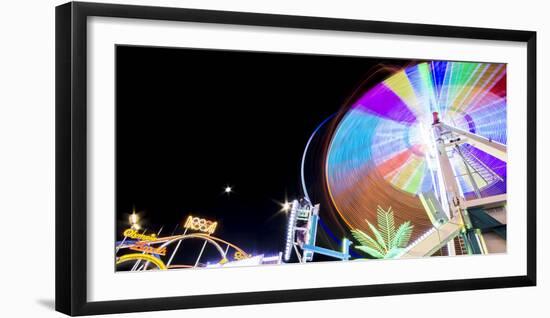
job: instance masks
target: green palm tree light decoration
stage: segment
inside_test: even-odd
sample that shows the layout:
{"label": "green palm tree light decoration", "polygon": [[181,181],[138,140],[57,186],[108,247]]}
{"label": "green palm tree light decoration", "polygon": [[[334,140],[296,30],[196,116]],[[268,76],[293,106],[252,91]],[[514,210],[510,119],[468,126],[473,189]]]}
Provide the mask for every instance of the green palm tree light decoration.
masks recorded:
{"label": "green palm tree light decoration", "polygon": [[399,257],[404,251],[409,242],[414,227],[410,221],[403,222],[396,230],[394,214],[390,206],[387,211],[378,205],[377,210],[377,217],[378,229],[367,220],[365,220],[374,236],[374,238],[359,229],[355,229],[351,231],[353,236],[361,245],[357,245],[354,247],[375,258],[380,259],[389,259]]}

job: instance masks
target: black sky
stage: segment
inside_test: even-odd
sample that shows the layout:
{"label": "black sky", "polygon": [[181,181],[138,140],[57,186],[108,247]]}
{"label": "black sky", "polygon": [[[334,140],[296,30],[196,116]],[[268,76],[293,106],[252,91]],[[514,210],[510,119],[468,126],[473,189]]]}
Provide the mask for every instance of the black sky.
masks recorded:
{"label": "black sky", "polygon": [[[117,238],[127,225],[126,216],[134,207],[143,214],[151,231],[157,231],[162,226],[169,232],[189,214],[217,220],[220,225],[216,235],[240,246],[248,252],[275,253],[283,249],[286,220],[284,214],[276,214],[281,207],[275,202],[295,198],[301,194],[300,177],[300,161],[306,141],[319,123],[339,109],[380,60],[352,57],[265,53],[211,50],[117,46],[116,73],[116,206],[118,223]],[[235,191],[228,196],[222,192],[227,184]]]}

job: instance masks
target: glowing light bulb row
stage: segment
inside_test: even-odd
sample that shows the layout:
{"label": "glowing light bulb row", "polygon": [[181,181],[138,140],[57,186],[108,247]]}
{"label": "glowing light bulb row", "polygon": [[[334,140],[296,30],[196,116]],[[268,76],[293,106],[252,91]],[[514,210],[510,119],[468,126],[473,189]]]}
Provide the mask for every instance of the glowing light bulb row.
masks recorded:
{"label": "glowing light bulb row", "polygon": [[287,229],[286,242],[284,256],[284,260],[286,261],[290,260],[292,248],[294,237],[294,229],[296,222],[296,211],[295,207],[297,202],[293,201],[291,208]]}

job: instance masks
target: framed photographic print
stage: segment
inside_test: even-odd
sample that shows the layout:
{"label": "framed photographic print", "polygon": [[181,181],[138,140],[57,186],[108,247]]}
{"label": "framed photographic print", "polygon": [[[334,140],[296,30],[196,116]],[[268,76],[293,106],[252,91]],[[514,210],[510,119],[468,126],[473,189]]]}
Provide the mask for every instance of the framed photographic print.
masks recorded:
{"label": "framed photographic print", "polygon": [[56,8],[56,310],[72,315],[143,311],[525,286],[536,284],[536,90],[536,32],[187,9],[70,2]]}

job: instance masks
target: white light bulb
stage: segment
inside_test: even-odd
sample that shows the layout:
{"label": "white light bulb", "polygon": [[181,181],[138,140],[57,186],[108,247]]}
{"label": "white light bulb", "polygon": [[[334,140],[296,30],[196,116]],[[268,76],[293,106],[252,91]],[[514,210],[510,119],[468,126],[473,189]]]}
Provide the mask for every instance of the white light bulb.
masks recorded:
{"label": "white light bulb", "polygon": [[285,212],[290,210],[291,206],[289,202],[285,202],[283,205],[283,211],[285,211]]}

